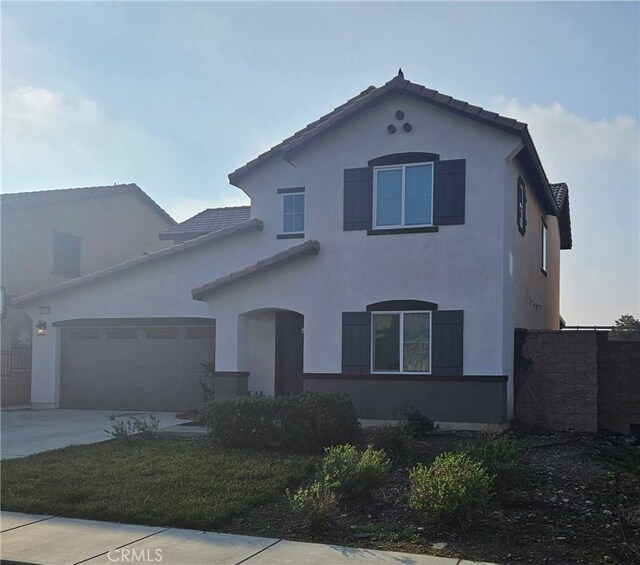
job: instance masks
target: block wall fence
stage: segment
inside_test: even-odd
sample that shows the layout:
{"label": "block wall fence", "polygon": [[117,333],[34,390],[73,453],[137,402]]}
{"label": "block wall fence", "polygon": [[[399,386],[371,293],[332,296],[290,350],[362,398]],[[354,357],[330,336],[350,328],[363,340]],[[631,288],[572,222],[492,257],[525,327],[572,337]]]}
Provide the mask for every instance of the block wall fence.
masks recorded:
{"label": "block wall fence", "polygon": [[526,427],[547,429],[551,431],[610,432],[623,434],[640,433],[640,337],[637,333],[624,335],[603,331],[537,331],[517,330],[515,341],[515,420]]}

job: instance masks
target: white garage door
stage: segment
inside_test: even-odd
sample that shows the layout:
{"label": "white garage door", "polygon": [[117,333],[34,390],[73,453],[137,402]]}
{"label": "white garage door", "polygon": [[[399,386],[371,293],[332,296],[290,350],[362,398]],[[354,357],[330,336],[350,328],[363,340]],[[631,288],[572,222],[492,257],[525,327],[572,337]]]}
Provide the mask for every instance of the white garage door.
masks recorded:
{"label": "white garage door", "polygon": [[207,374],[201,364],[213,360],[215,341],[215,328],[211,319],[208,325],[170,325],[163,320],[163,325],[136,326],[126,321],[116,326],[62,327],[60,402],[62,408],[179,411],[200,407],[202,400],[201,378]]}

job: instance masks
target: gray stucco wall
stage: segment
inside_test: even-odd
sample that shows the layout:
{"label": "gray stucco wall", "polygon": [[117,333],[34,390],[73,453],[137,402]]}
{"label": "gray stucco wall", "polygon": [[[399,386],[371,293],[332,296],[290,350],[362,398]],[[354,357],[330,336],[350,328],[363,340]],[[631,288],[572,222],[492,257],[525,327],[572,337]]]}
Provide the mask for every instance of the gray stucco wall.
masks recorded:
{"label": "gray stucco wall", "polygon": [[304,391],[309,392],[346,394],[352,398],[359,418],[382,420],[396,420],[401,418],[405,408],[409,406],[415,407],[434,421],[447,422],[502,424],[506,422],[506,377],[458,377],[437,379],[409,380],[370,378],[356,378],[338,375],[334,378],[324,375],[320,377],[304,377]]}

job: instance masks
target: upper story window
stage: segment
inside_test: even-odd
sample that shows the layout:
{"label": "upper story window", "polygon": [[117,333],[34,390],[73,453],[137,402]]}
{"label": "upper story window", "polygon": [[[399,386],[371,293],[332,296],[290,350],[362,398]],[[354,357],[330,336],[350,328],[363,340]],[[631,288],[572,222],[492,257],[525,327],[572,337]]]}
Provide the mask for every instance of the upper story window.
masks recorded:
{"label": "upper story window", "polygon": [[374,372],[391,373],[431,373],[431,313],[427,311],[411,311],[409,312],[374,312],[372,322],[372,366]]}
{"label": "upper story window", "polygon": [[526,226],[527,222],[526,217],[526,203],[527,201],[525,184],[521,178],[518,178],[517,189],[517,222],[518,228],[521,234],[524,235],[526,231]]}
{"label": "upper story window", "polygon": [[73,278],[80,276],[81,272],[81,238],[77,236],[62,232],[54,231],[53,269],[53,274]]}
{"label": "upper story window", "polygon": [[420,163],[416,164],[387,166],[374,169],[374,228],[426,226],[433,225],[433,163]]}
{"label": "upper story window", "polygon": [[542,272],[546,275],[547,271],[547,252],[548,234],[548,230],[547,225],[544,219],[542,217],[541,222],[541,268]]}
{"label": "upper story window", "polygon": [[283,233],[303,233],[305,229],[305,192],[300,192],[286,193],[282,194],[282,208],[283,212],[282,227]]}

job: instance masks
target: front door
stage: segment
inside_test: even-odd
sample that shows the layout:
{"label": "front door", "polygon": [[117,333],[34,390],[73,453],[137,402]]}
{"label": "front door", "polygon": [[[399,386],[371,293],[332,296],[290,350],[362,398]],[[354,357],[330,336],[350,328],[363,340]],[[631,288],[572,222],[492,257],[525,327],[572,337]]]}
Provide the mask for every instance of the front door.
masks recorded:
{"label": "front door", "polygon": [[275,364],[275,391],[277,395],[299,394],[303,391],[302,381],[304,336],[303,337],[304,316],[294,312],[282,311],[284,312],[276,312],[276,319],[275,330],[276,336],[275,345],[276,349]]}

